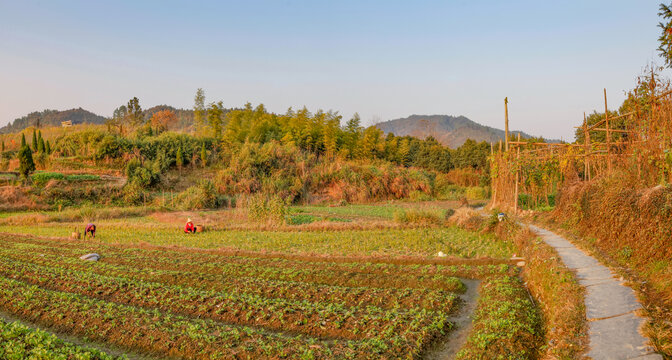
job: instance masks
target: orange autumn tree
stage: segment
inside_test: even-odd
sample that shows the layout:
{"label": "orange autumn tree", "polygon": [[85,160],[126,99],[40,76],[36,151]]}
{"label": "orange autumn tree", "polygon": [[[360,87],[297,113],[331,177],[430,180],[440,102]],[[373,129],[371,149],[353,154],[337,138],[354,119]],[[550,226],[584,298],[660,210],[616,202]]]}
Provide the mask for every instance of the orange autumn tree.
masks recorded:
{"label": "orange autumn tree", "polygon": [[158,133],[169,130],[172,127],[177,123],[178,119],[176,115],[173,111],[169,110],[163,110],[157,112],[153,114],[150,120],[151,125],[154,130]]}

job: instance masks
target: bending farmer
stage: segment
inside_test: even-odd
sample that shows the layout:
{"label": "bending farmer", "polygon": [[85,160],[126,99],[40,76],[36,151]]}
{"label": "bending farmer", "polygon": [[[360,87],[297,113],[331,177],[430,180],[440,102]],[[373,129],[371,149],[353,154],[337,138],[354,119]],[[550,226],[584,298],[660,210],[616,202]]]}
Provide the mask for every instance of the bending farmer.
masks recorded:
{"label": "bending farmer", "polygon": [[96,239],[95,238],[96,227],[95,224],[91,223],[90,223],[86,225],[84,237],[86,239],[90,232],[91,239],[92,238]]}
{"label": "bending farmer", "polygon": [[186,225],[185,226],[185,230],[184,228],[185,233],[195,233],[195,227],[191,219],[189,218],[187,221]]}

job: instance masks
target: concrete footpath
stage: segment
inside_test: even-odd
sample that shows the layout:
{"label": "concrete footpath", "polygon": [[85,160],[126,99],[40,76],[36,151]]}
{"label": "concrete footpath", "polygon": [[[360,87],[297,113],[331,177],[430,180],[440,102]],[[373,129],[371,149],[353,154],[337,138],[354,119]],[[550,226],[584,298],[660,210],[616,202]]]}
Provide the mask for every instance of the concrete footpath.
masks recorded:
{"label": "concrete footpath", "polygon": [[547,244],[555,248],[565,265],[570,269],[574,270],[579,283],[586,288],[585,306],[589,329],[589,349],[587,355],[595,360],[610,359],[636,359],[649,360],[662,359],[662,356],[654,353],[651,347],[647,345],[648,341],[639,331],[644,324],[645,320],[637,315],[636,311],[641,308],[633,290],[622,283],[614,273],[564,238],[545,229],[530,225],[531,229],[540,235]]}

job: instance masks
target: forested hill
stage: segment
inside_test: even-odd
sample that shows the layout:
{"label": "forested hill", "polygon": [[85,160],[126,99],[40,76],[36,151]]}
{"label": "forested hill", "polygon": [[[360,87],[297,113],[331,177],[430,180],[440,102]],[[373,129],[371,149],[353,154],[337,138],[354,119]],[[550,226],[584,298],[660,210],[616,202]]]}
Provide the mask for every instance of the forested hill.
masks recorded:
{"label": "forested hill", "polygon": [[[81,108],[62,111],[54,110],[46,110],[39,112],[33,112],[15,120],[0,128],[0,134],[18,132],[30,126],[38,126],[38,121],[40,127],[61,126],[61,122],[71,120],[73,124],[80,124],[84,123],[91,124],[103,124],[109,119],[94,113]],[[142,111],[144,119],[148,120],[157,112],[167,110],[173,112],[176,117],[175,129],[186,129],[193,125],[193,110],[189,109],[179,109],[166,105],[158,105]]]}
{"label": "forested hill", "polygon": [[[494,143],[504,138],[505,133],[503,130],[481,125],[463,116],[456,117],[447,115],[412,115],[406,118],[397,119],[384,122],[375,125],[386,133],[392,133],[397,136],[405,136],[409,135],[423,139],[431,136],[444,145],[452,148],[456,148],[462,145],[468,139],[472,139],[478,142],[485,141]],[[525,133],[517,131],[511,131],[516,136],[519,132],[523,138],[530,138],[531,136]]]}
{"label": "forested hill", "polygon": [[79,108],[62,111],[54,110],[46,110],[39,112],[33,112],[20,118],[16,119],[0,129],[0,133],[8,133],[17,132],[31,126],[38,126],[38,122],[40,127],[61,126],[61,122],[71,120],[73,124],[89,123],[94,124],[104,124],[107,118],[105,118],[86,110]]}

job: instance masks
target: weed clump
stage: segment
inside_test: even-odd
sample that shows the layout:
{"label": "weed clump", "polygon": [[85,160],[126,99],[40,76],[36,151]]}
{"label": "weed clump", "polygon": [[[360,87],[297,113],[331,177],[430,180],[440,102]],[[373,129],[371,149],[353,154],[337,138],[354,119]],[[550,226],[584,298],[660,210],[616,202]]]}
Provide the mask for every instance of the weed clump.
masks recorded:
{"label": "weed clump", "polygon": [[436,225],[440,224],[444,221],[441,216],[435,212],[425,210],[413,209],[403,209],[395,212],[393,218],[395,222],[402,224],[430,225]]}
{"label": "weed clump", "polygon": [[190,210],[203,209],[208,209],[217,208],[224,205],[225,201],[218,193],[213,183],[207,180],[201,180],[198,184],[187,189],[178,196],[178,202],[181,208]]}
{"label": "weed clump", "polygon": [[238,203],[244,208],[247,213],[248,218],[255,221],[269,224],[280,225],[287,223],[287,216],[289,212],[289,207],[287,201],[276,195],[269,196],[262,194],[256,194],[246,198],[245,200]]}
{"label": "weed clump", "polygon": [[476,211],[470,208],[466,207],[460,207],[448,218],[448,222],[458,226],[464,229],[474,231],[481,229],[484,223],[483,217]]}

